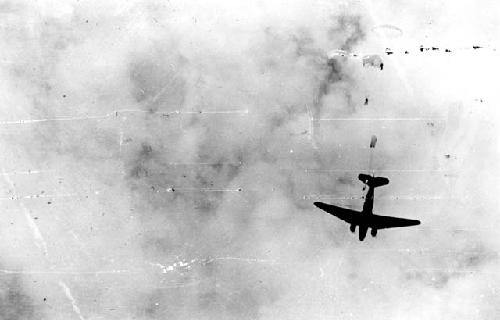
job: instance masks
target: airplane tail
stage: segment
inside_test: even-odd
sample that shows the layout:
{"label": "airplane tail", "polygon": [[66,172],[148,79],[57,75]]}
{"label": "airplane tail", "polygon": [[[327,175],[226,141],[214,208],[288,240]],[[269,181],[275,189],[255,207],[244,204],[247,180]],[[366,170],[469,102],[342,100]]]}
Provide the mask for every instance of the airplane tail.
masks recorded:
{"label": "airplane tail", "polygon": [[388,179],[384,177],[375,177],[365,174],[359,174],[358,179],[370,187],[376,188],[377,187],[385,185],[389,183],[389,179]]}

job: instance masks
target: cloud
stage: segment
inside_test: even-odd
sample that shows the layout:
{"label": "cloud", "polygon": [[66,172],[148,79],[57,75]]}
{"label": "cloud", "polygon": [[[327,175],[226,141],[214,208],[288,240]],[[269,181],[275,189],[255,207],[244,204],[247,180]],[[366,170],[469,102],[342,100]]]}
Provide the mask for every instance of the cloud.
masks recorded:
{"label": "cloud", "polygon": [[[481,161],[494,166],[494,152],[479,140],[492,135],[480,114],[465,116],[474,109],[468,96],[454,98],[454,88],[466,88],[469,80],[456,80],[454,67],[436,63],[437,57],[421,58],[432,65],[426,68],[418,59],[400,62],[393,56],[384,57],[384,70],[363,67],[361,58],[327,56],[334,49],[363,53],[386,45],[370,31],[378,24],[369,8],[351,4],[268,1],[250,3],[217,1],[206,3],[183,1],[90,2],[60,5],[49,1],[36,5],[5,2],[0,11],[7,21],[0,33],[5,49],[2,55],[3,104],[12,107],[0,114],[6,121],[27,120],[2,127],[3,169],[8,174],[3,184],[6,194],[35,195],[22,200],[48,245],[46,255],[37,248],[24,219],[19,219],[20,205],[12,200],[2,202],[4,212],[2,260],[5,270],[17,270],[11,290],[28,318],[39,313],[48,318],[192,319],[321,318],[398,318],[410,314],[418,318],[469,315],[475,307],[490,315],[484,301],[458,302],[467,288],[490,298],[483,273],[497,263],[495,232],[481,229],[484,223],[494,223],[495,199],[476,192],[496,185]],[[310,205],[317,197],[359,210],[364,192],[354,178],[370,166],[368,140],[374,134],[379,137],[371,168],[389,176],[391,184],[377,191],[376,210],[384,214],[421,218],[422,228],[381,232],[374,241],[358,243],[346,226]],[[376,118],[433,118],[427,121],[363,121]],[[453,184],[439,170],[451,171],[458,177]],[[482,201],[453,200],[469,193]],[[421,34],[400,27],[411,41]],[[453,58],[455,63],[467,61],[471,56]],[[41,303],[46,295],[51,304]],[[30,169],[37,173],[19,174]]]}
{"label": "cloud", "polygon": [[1,281],[3,282],[2,290],[0,293],[0,315],[5,319],[35,319],[36,313],[35,303],[23,286],[22,281],[17,275]]}

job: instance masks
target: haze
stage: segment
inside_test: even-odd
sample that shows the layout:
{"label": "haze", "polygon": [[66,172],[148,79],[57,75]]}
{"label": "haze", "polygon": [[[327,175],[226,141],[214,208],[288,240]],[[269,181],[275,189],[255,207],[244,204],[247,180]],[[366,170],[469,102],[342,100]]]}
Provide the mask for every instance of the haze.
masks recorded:
{"label": "haze", "polygon": [[[4,1],[0,3],[0,101],[1,191],[0,250],[0,319],[493,319],[499,317],[499,283],[498,120],[498,5],[496,1],[413,2],[251,1]],[[360,243],[346,225],[311,205],[314,201],[328,202],[360,210],[364,193],[356,175],[371,170],[390,179],[390,184],[376,190],[374,213],[422,220],[421,226],[380,232]],[[385,65],[362,65],[363,55],[378,55]],[[369,142],[372,134],[379,138],[370,164]],[[420,46],[439,48],[420,51]]]}

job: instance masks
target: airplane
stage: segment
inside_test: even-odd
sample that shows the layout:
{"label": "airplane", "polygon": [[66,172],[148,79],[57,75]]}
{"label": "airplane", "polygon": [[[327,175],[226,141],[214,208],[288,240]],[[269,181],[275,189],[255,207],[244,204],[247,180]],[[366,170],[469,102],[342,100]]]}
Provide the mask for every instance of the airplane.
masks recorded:
{"label": "airplane", "polygon": [[365,239],[368,229],[371,228],[371,232],[372,237],[376,237],[378,229],[415,226],[420,224],[420,220],[414,220],[387,216],[377,215],[373,213],[374,189],[389,183],[389,179],[382,177],[377,177],[364,174],[359,174],[358,179],[368,186],[368,189],[362,211],[356,211],[321,202],[314,202],[315,206],[350,224],[350,231],[354,233],[357,225],[359,228],[359,240],[362,241]]}

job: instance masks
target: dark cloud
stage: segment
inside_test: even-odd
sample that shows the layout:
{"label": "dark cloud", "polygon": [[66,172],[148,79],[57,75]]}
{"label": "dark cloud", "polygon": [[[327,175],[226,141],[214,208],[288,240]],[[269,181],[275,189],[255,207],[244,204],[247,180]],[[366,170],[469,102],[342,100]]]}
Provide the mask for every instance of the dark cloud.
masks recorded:
{"label": "dark cloud", "polygon": [[329,34],[331,40],[337,41],[339,37],[342,39],[342,44],[339,49],[348,51],[352,50],[355,46],[365,39],[366,35],[366,27],[363,26],[363,18],[360,16],[347,14],[333,17],[333,25],[334,26],[330,27]]}
{"label": "dark cloud", "polygon": [[429,249],[420,251],[420,255],[429,257],[429,265],[421,270],[413,269],[405,273],[405,279],[420,282],[427,286],[438,289],[443,289],[451,282],[474,274],[493,261],[498,258],[497,253],[485,248],[477,236],[470,232],[458,231],[446,235],[450,242],[449,245],[436,248],[432,250]]}
{"label": "dark cloud", "polygon": [[148,57],[147,54],[139,54],[137,60],[133,59],[130,65],[130,79],[133,85],[132,91],[132,95],[137,102],[143,106],[148,112],[171,112],[183,109],[184,100],[186,94],[185,90],[186,85],[181,71],[186,68],[187,60],[181,56],[175,56],[175,52],[170,54],[161,49],[159,53],[155,53],[153,57]]}
{"label": "dark cloud", "polygon": [[0,317],[6,320],[37,319],[41,316],[40,309],[35,302],[28,291],[24,287],[21,279],[16,275],[12,275],[10,276],[4,276],[1,282],[2,283],[0,291]]}

